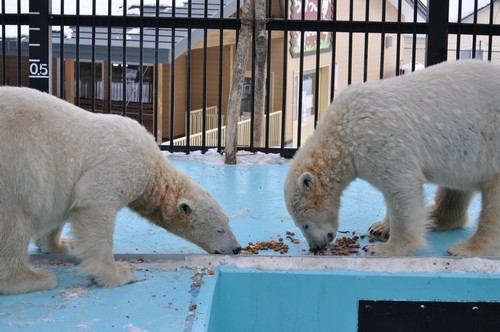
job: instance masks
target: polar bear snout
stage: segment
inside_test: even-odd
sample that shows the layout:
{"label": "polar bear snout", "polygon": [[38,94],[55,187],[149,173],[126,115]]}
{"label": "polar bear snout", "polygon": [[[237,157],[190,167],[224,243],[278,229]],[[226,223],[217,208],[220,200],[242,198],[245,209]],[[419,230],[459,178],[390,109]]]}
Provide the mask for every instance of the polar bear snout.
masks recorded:
{"label": "polar bear snout", "polygon": [[216,255],[223,254],[231,254],[231,253],[235,255],[239,254],[239,253],[241,250],[242,249],[241,246],[238,246],[238,247],[231,250],[233,252],[229,253],[226,253],[218,251],[220,250],[215,250],[214,254],[218,254]]}
{"label": "polar bear snout", "polygon": [[310,249],[311,252],[315,253],[319,252],[323,250],[332,242],[335,237],[334,237],[333,233],[328,233],[323,239],[318,242],[310,242],[308,239],[308,242]]}
{"label": "polar bear snout", "polygon": [[330,231],[326,231],[321,229],[311,230],[312,231],[304,230],[303,229],[303,233],[308,243],[311,252],[316,253],[325,249],[335,238],[336,232]]}

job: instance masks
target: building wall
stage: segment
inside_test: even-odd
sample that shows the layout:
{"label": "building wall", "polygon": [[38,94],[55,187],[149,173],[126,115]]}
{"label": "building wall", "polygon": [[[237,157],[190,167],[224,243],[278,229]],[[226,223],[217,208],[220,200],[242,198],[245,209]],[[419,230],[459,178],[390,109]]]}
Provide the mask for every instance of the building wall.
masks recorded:
{"label": "building wall", "polygon": [[[6,66],[6,80],[3,85],[18,86],[29,86],[29,66],[28,57],[23,56],[20,60],[20,69],[18,66],[18,58],[13,56],[5,56]],[[21,72],[21,80],[19,81],[18,77],[19,69]],[[0,63],[2,63],[4,59],[1,55],[0,58]],[[2,69],[0,65],[0,75],[3,75]]]}
{"label": "building wall", "polygon": [[[336,33],[336,44],[334,44],[337,84],[334,90],[334,95],[338,95],[349,85],[363,82],[365,75],[365,33],[352,34],[352,43],[351,62],[349,62],[349,40],[351,36],[347,33]],[[393,43],[391,47],[381,46],[381,34],[370,34],[368,38],[368,51],[366,61],[367,67],[366,80],[380,80],[381,64],[381,47],[384,47],[383,77],[394,77],[398,68],[396,49],[396,35],[386,33],[385,37],[393,37]],[[287,79],[289,83],[287,89],[287,110],[293,111],[294,103],[293,99],[294,91],[293,80],[299,69],[300,62],[298,58],[294,59],[290,57],[288,61]],[[294,120],[293,113],[288,112],[286,119],[287,126],[286,135],[286,140],[296,146],[295,127],[299,125]],[[322,119],[330,100],[334,97],[329,94],[330,89],[319,88],[323,93],[320,99],[318,110],[320,120]],[[382,0],[370,1],[369,13],[370,20],[382,20]],[[350,10],[348,1],[337,2],[337,20],[349,20]],[[353,20],[365,20],[366,4],[361,1],[355,1],[353,11]],[[321,53],[320,60],[320,67],[329,69],[321,71],[331,76],[332,69],[332,53]],[[303,127],[301,144],[312,134],[314,126],[309,121],[301,124]],[[304,70],[314,70],[316,66],[316,58],[314,54],[304,57]],[[386,21],[397,21],[397,9],[387,3],[386,12]],[[329,79],[325,84],[336,84]],[[351,73],[351,77],[349,82],[349,69]],[[328,102],[324,102],[325,98]]]}

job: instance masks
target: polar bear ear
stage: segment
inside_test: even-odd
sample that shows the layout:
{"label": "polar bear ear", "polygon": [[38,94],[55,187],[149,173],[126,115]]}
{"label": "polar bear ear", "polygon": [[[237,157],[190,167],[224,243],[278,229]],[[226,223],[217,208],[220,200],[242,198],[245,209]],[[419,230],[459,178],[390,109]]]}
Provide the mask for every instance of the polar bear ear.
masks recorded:
{"label": "polar bear ear", "polygon": [[304,190],[309,190],[313,184],[314,182],[312,174],[308,172],[305,172],[301,174],[298,180],[298,187]]}
{"label": "polar bear ear", "polygon": [[190,214],[192,211],[192,209],[188,203],[184,201],[181,201],[177,206],[179,213],[184,214]]}

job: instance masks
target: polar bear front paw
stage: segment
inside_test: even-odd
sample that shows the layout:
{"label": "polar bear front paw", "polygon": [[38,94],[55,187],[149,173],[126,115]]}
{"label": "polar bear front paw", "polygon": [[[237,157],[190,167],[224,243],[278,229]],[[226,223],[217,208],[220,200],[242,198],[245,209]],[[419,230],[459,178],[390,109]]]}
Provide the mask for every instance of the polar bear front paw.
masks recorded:
{"label": "polar bear front paw", "polygon": [[114,268],[103,273],[94,275],[94,279],[96,283],[102,286],[110,288],[127,284],[134,282],[136,280],[134,272],[131,266],[125,262],[114,262]]}
{"label": "polar bear front paw", "polygon": [[376,222],[369,228],[368,233],[371,238],[382,241],[386,241],[389,239],[390,233],[390,225],[383,221],[378,221],[380,222]]}
{"label": "polar bear front paw", "polygon": [[382,256],[380,257],[389,256],[407,256],[413,254],[413,250],[406,246],[397,246],[388,242],[386,243],[380,243],[367,245],[361,249],[366,252],[366,256]]}

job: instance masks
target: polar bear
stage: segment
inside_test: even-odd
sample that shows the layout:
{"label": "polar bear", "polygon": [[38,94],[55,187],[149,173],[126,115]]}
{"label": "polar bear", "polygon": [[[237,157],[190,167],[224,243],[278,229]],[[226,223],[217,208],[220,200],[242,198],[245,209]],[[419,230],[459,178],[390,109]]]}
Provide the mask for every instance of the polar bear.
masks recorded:
{"label": "polar bear", "polygon": [[[482,208],[476,233],[472,237],[449,248],[448,254],[458,256],[500,256],[500,66],[487,62],[471,60],[443,63],[408,75],[351,86],[335,99],[315,132],[298,151],[290,165],[284,187],[284,195],[287,208],[295,223],[303,232],[312,251],[324,249],[336,236],[341,193],[355,177],[364,179],[382,192],[387,210],[385,218],[370,227],[369,235],[388,242],[367,245],[364,249],[367,255],[384,256],[411,255],[426,245],[425,233],[426,227],[437,230],[447,230],[464,226],[467,221],[467,208],[475,192],[482,192]],[[438,185],[434,207],[424,209],[423,185],[426,181]]]}
{"label": "polar bear", "polygon": [[234,254],[241,249],[229,226],[227,217],[215,199],[167,161],[149,133],[137,121],[121,116],[88,112],[48,94],[27,88],[0,87],[0,293],[13,294],[56,288],[57,280],[53,273],[29,266],[28,243],[35,240],[43,252],[64,253],[71,251],[68,239],[60,237],[65,221],[70,221],[74,238],[71,243],[72,252],[81,259],[80,270],[92,276],[98,284],[108,287],[123,285],[136,280],[131,267],[123,262],[115,262],[112,253],[114,224],[117,211],[126,205],[155,224],[198,245],[209,253]]}

